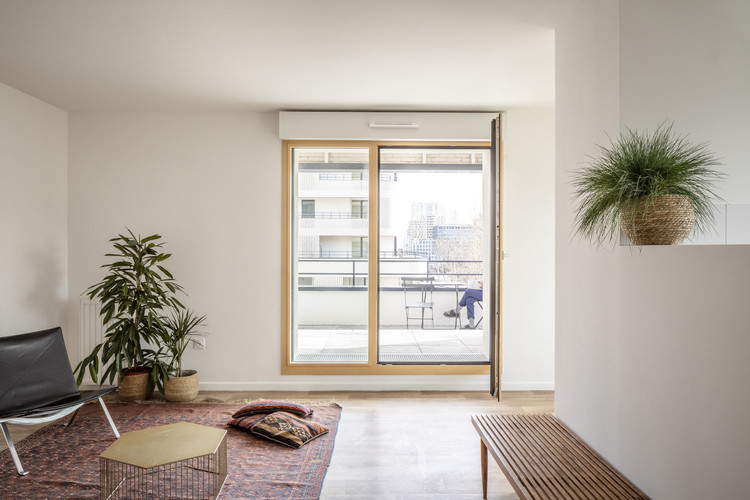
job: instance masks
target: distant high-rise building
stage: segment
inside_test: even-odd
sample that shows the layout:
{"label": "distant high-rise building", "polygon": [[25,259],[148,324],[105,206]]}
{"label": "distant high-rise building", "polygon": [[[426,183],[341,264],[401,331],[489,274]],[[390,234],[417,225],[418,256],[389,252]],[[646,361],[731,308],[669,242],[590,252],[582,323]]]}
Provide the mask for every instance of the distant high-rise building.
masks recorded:
{"label": "distant high-rise building", "polygon": [[475,258],[478,254],[477,242],[475,237],[476,227],[470,224],[440,224],[433,227],[433,250],[435,258],[439,259],[448,260],[465,259],[470,260]]}
{"label": "distant high-rise building", "polygon": [[406,238],[406,244],[407,252],[413,255],[424,257],[431,257],[433,254],[433,230],[443,219],[441,212],[442,207],[436,203],[413,203],[411,207],[411,218],[408,223]]}
{"label": "distant high-rise building", "polygon": [[410,215],[411,220],[417,220],[428,217],[435,217],[441,215],[442,210],[440,206],[436,203],[413,202],[411,206]]}

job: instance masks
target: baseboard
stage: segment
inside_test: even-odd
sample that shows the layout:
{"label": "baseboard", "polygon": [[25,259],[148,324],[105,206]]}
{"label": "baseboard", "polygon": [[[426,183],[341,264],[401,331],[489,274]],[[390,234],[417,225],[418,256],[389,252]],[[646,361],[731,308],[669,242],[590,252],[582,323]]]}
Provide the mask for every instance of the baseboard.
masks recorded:
{"label": "baseboard", "polygon": [[[444,381],[397,381],[389,380],[385,382],[376,381],[372,382],[353,381],[327,382],[307,381],[303,382],[297,381],[230,382],[200,382],[200,389],[207,391],[280,391],[288,392],[299,391],[489,391],[489,381],[483,376],[476,380],[464,380],[452,382]],[[554,391],[554,382],[502,382],[502,391]],[[100,385],[84,380],[81,389],[97,389]]]}
{"label": "baseboard", "polygon": [[416,390],[425,391],[479,391],[488,390],[489,384],[485,381],[470,382],[464,381],[455,383],[437,382],[399,382],[393,381],[381,382],[377,381],[371,382],[350,382],[346,381],[336,382],[296,381],[284,382],[206,382],[200,381],[200,390],[231,391],[412,391]]}
{"label": "baseboard", "polygon": [[554,382],[502,382],[501,387],[502,391],[554,391],[555,387]]}
{"label": "baseboard", "polygon": [[[482,376],[482,380],[472,381],[465,380],[456,382],[437,381],[433,382],[396,381],[380,382],[351,382],[347,381],[335,382],[298,381],[290,382],[283,381],[265,382],[200,382],[200,390],[225,391],[418,391],[489,391],[489,382]],[[502,391],[554,390],[554,383],[540,383],[513,382],[502,384]]]}

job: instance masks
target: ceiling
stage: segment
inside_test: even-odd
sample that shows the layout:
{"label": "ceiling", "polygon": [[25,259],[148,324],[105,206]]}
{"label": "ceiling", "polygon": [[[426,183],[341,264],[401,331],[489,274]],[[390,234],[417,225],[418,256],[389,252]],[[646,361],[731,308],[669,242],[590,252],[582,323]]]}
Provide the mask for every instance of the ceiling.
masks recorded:
{"label": "ceiling", "polygon": [[550,105],[554,99],[554,26],[579,0],[47,0],[0,0],[0,82],[68,111],[222,111],[335,110],[493,111],[525,106]]}

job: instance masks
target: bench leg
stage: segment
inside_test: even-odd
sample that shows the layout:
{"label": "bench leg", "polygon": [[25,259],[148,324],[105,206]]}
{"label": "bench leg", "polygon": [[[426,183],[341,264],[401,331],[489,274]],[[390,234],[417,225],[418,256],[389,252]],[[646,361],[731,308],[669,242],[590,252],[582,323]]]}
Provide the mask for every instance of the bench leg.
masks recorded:
{"label": "bench leg", "polygon": [[481,466],[482,482],[482,486],[483,498],[486,499],[487,497],[488,465],[488,450],[483,440],[480,439]]}
{"label": "bench leg", "polygon": [[18,474],[22,476],[29,473],[25,472],[18,456],[12,439],[7,427],[6,423],[2,422],[0,425],[10,453],[13,461],[16,467]]}

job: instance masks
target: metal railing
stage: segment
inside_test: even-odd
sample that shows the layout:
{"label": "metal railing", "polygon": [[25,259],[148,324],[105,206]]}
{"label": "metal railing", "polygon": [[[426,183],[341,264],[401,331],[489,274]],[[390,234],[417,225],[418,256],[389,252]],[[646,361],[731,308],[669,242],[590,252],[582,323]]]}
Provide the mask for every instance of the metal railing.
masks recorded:
{"label": "metal railing", "polygon": [[[428,252],[411,252],[398,250],[400,251],[383,251],[379,252],[380,259],[387,259],[391,261],[417,262],[443,263],[454,262],[475,263],[481,263],[481,261],[473,260],[443,260],[433,259]],[[323,259],[366,259],[368,256],[368,252],[338,251],[315,250],[311,251],[304,251],[300,250],[298,253],[298,259],[308,261],[313,261]]]}
{"label": "metal railing", "polygon": [[305,219],[368,219],[368,212],[362,212],[342,211],[340,212],[301,212],[298,217]]}
{"label": "metal railing", "polygon": [[[338,290],[366,290],[367,286],[357,285],[368,277],[368,260],[366,256],[352,256],[350,251],[328,252],[299,252],[297,277],[306,278],[303,284],[297,284],[299,290],[333,291]],[[414,278],[425,277],[441,282],[465,282],[471,279],[482,279],[482,260],[448,260],[413,257],[405,258],[401,255],[395,257],[393,252],[380,252],[380,290],[400,290],[401,278]]]}
{"label": "metal railing", "polygon": [[[334,173],[318,173],[318,180],[323,181],[341,181],[364,180],[368,180],[368,173],[364,171],[360,172]],[[382,173],[378,176],[380,181],[397,181],[397,173]]]}
{"label": "metal railing", "polygon": [[361,253],[349,251],[334,251],[315,250],[311,251],[298,251],[298,261],[312,262],[324,259],[344,259],[348,260],[353,259],[362,259],[366,260],[368,255],[367,252]]}

